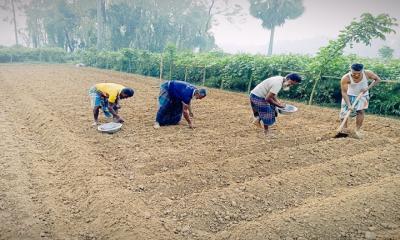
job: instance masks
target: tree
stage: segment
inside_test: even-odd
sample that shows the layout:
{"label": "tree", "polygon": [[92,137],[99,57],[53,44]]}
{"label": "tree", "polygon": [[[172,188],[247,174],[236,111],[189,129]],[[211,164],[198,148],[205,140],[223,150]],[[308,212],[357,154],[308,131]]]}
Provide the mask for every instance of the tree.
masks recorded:
{"label": "tree", "polygon": [[151,51],[160,52],[164,50],[168,43],[173,43],[177,49],[193,49],[207,50],[212,49],[215,45],[213,34],[208,32],[211,26],[206,20],[210,21],[208,13],[209,9],[208,1],[196,0],[163,0],[143,1],[109,0],[107,7],[107,26],[111,33],[110,40],[112,49],[117,49],[127,47],[132,47]]}
{"label": "tree", "polygon": [[243,15],[242,11],[243,9],[241,5],[233,2],[234,1],[220,0],[198,0],[203,7],[207,9],[207,14],[205,20],[203,35],[206,38],[213,38],[212,34],[209,31],[212,27],[213,24],[218,24],[216,17],[218,15],[224,16],[229,22],[234,23],[233,19],[242,19]]}
{"label": "tree", "polygon": [[139,15],[139,10],[131,7],[125,3],[119,4],[112,4],[107,11],[107,15],[109,28],[111,32],[110,40],[112,49],[116,50],[129,47],[131,42],[135,37],[135,31],[138,27],[139,21],[140,20],[137,16]]}
{"label": "tree", "polygon": [[47,7],[44,13],[45,15],[43,20],[44,22],[44,27],[46,31],[49,44],[55,46],[62,48],[68,51],[73,52],[76,46],[75,33],[76,28],[78,28],[79,18],[74,12],[72,2],[67,1],[63,0],[54,0],[49,2]]}
{"label": "tree", "polygon": [[11,17],[10,21],[8,17],[6,17],[2,20],[4,21],[8,21],[13,24],[14,28],[15,40],[16,45],[19,45],[18,36],[18,31],[16,13],[17,9],[21,9],[23,5],[23,1],[21,0],[1,0],[0,3],[0,9],[2,9],[6,11],[10,11],[12,16]]}
{"label": "tree", "polygon": [[267,55],[270,56],[272,55],[273,43],[274,37],[275,27],[283,25],[287,19],[294,19],[300,17],[304,11],[304,8],[302,0],[250,0],[250,11],[251,15],[261,20],[263,28],[267,28],[271,31],[270,36],[268,51]]}
{"label": "tree", "polygon": [[[76,48],[85,49],[96,46],[98,50],[110,49],[115,50],[129,47],[157,52],[162,52],[168,43],[172,43],[180,50],[192,50],[199,49],[205,51],[215,47],[214,37],[210,32],[212,17],[216,12],[208,12],[214,9],[207,0],[154,0],[150,1],[144,0],[61,0],[36,0],[30,2],[29,6],[24,10],[27,17],[27,27],[28,35],[34,47],[46,45],[61,47],[73,52]],[[214,0],[219,4],[223,0]]]}
{"label": "tree", "polygon": [[43,3],[40,1],[31,1],[25,8],[26,22],[26,26],[27,24],[26,30],[30,39],[30,42],[34,48],[36,48],[44,44],[45,40],[45,33],[43,25]]}
{"label": "tree", "polygon": [[20,45],[18,43],[18,36],[17,31],[18,33],[17,27],[16,14],[14,0],[11,0],[11,4],[12,8],[13,16],[14,29],[15,35],[16,45]]}
{"label": "tree", "polygon": [[312,104],[317,84],[321,78],[322,74],[330,68],[330,64],[343,55],[343,51],[348,44],[351,48],[354,43],[363,43],[366,45],[370,45],[372,40],[378,38],[384,40],[386,39],[385,34],[395,33],[395,31],[391,28],[398,25],[395,18],[393,18],[386,14],[381,14],[375,17],[369,13],[363,13],[359,21],[353,21],[343,30],[340,33],[336,40],[331,40],[327,46],[320,49],[317,55],[309,65],[308,70],[311,74],[310,78],[315,80],[312,89],[309,101],[310,106]]}
{"label": "tree", "polygon": [[74,41],[77,45],[76,47],[81,49],[85,49],[89,48],[96,47],[97,43],[97,32],[96,25],[97,21],[96,17],[97,15],[96,0],[67,0],[71,4],[71,8],[74,13],[76,17],[76,26],[74,30]]}
{"label": "tree", "polygon": [[97,50],[103,50],[105,43],[105,18],[106,20],[105,0],[97,0]]}
{"label": "tree", "polygon": [[379,55],[385,60],[391,60],[389,59],[393,58],[394,49],[390,48],[391,47],[384,45],[386,46],[381,47],[379,50]]}

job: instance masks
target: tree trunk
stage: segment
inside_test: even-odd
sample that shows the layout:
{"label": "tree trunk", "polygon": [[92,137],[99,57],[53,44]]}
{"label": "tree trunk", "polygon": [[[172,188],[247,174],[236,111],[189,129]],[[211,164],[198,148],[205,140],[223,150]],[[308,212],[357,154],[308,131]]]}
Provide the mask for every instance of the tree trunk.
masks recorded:
{"label": "tree trunk", "polygon": [[211,3],[210,7],[208,9],[208,15],[207,20],[205,25],[204,34],[206,34],[208,32],[210,23],[212,18],[212,13],[211,13],[215,3],[215,0],[212,0]]}
{"label": "tree trunk", "polygon": [[202,85],[204,86],[205,85],[206,77],[206,66],[205,64],[203,71],[203,76]]}
{"label": "tree trunk", "polygon": [[160,77],[159,75],[160,82],[162,80],[163,76],[163,54],[161,54],[160,61]]}
{"label": "tree trunk", "polygon": [[274,27],[271,29],[270,38],[268,52],[267,56],[271,56],[272,55],[273,43],[274,37],[275,27]]}
{"label": "tree trunk", "polygon": [[38,22],[38,18],[35,18],[35,23],[33,28],[32,26],[31,35],[33,48],[37,48],[38,46],[39,40],[38,27],[39,23]]}
{"label": "tree trunk", "polygon": [[249,94],[251,90],[252,83],[253,77],[250,77],[248,84],[248,85],[247,93]]}
{"label": "tree trunk", "polygon": [[104,46],[104,24],[105,18],[104,20],[105,6],[105,0],[97,0],[97,46],[97,50],[103,50]]}
{"label": "tree trunk", "polygon": [[70,51],[71,52],[75,51],[74,50],[74,49],[71,43],[67,30],[64,28],[65,35],[66,39],[66,44]]}
{"label": "tree trunk", "polygon": [[36,34],[35,33],[32,37],[32,44],[33,48],[38,48],[38,42]]}
{"label": "tree trunk", "polygon": [[179,27],[179,33],[176,40],[176,44],[175,44],[178,50],[179,49],[181,48],[181,40],[183,32],[183,27],[181,24]]}
{"label": "tree trunk", "polygon": [[320,79],[321,79],[322,71],[320,71],[318,75],[318,78],[316,78],[313,86],[312,91],[310,95],[310,99],[309,100],[308,105],[312,105],[313,99],[317,85]]}
{"label": "tree trunk", "polygon": [[13,19],[14,27],[15,37],[16,45],[19,45],[18,38],[17,27],[16,16],[15,9],[14,0],[11,0],[12,9],[13,15]]}

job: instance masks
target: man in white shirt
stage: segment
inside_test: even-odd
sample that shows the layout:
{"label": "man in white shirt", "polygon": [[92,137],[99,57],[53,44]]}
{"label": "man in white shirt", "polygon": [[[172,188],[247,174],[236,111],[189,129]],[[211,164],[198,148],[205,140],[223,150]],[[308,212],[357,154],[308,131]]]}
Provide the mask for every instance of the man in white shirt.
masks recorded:
{"label": "man in white shirt", "polygon": [[276,76],[268,78],[260,83],[251,91],[250,95],[250,99],[251,105],[255,119],[254,119],[253,123],[260,126],[262,121],[264,128],[264,132],[267,136],[271,135],[269,131],[269,126],[271,126],[275,123],[276,113],[275,107],[285,108],[285,104],[278,100],[277,96],[282,87],[286,90],[289,90],[289,87],[297,84],[301,82],[301,78],[297,73],[292,73],[284,77],[280,76]]}
{"label": "man in white shirt", "polygon": [[[344,117],[348,111],[352,111],[351,115],[352,117],[356,116],[356,125],[355,136],[358,138],[362,138],[363,134],[361,133],[361,129],[365,114],[365,110],[368,109],[369,101],[369,90],[381,81],[380,77],[372,71],[368,70],[364,70],[363,64],[357,63],[353,63],[350,68],[350,72],[344,75],[341,80],[341,90],[342,96],[341,111],[339,115],[342,122]],[[357,96],[362,93],[362,96],[355,105],[353,110],[352,106],[357,97]],[[347,126],[347,122],[346,120],[344,132],[348,132]],[[368,82],[369,78],[374,81],[370,85]]]}

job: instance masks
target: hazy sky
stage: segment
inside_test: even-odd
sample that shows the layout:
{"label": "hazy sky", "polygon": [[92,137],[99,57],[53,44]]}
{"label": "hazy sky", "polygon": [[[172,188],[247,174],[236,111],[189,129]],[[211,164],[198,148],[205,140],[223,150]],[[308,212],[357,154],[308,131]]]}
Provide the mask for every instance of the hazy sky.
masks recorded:
{"label": "hazy sky", "polygon": [[[400,0],[304,0],[305,11],[302,16],[294,20],[289,20],[281,27],[276,28],[274,46],[274,53],[306,53],[313,54],[322,46],[326,45],[329,39],[334,39],[338,35],[340,30],[350,23],[354,18],[358,18],[363,12],[369,12],[373,14],[386,13],[400,20]],[[246,22],[237,21],[233,24],[225,20],[220,15],[217,19],[219,24],[212,28],[216,41],[217,45],[225,51],[233,53],[239,52],[258,53],[265,53],[266,51],[269,38],[269,31],[261,27],[261,22],[253,17],[248,15]],[[363,56],[376,56],[379,48],[385,44],[395,49],[395,56],[400,57],[400,27],[396,27],[397,34],[392,34],[388,36],[387,41],[374,41],[371,47],[358,46],[347,52],[354,52]],[[0,45],[10,45],[14,43],[14,38],[12,25],[4,22],[0,22]],[[248,9],[249,5],[247,0],[227,0],[232,3],[238,3],[244,7],[244,12],[248,13]],[[0,12],[1,20],[4,16],[4,12]],[[23,20],[19,21],[21,27]]]}

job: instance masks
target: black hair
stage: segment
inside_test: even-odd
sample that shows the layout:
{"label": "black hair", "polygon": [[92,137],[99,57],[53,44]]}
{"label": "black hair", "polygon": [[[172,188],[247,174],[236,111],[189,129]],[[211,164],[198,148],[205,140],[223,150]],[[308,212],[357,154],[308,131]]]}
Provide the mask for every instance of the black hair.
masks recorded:
{"label": "black hair", "polygon": [[299,83],[303,80],[302,79],[299,74],[295,73],[290,73],[292,74],[288,74],[286,77],[286,78]]}
{"label": "black hair", "polygon": [[364,65],[359,63],[355,63],[351,65],[351,69],[355,71],[362,71],[364,67]]}
{"label": "black hair", "polygon": [[128,97],[132,97],[134,94],[134,90],[132,88],[126,87],[127,88],[123,88],[120,93],[121,94],[123,94],[127,96]]}

